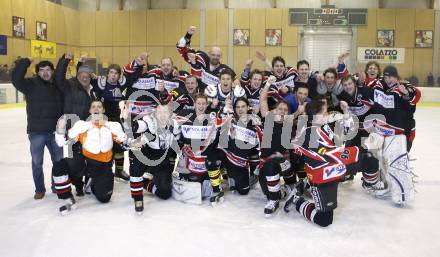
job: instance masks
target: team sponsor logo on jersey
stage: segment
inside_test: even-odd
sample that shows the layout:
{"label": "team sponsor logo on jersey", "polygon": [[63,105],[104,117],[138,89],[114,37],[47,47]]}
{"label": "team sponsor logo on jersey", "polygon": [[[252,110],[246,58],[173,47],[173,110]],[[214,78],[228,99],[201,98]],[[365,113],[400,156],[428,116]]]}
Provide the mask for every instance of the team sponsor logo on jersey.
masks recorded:
{"label": "team sponsor logo on jersey", "polygon": [[234,138],[241,141],[246,142],[252,145],[254,145],[256,140],[256,132],[253,131],[246,128],[241,127],[236,125],[233,125],[233,129],[235,133],[234,136]]}
{"label": "team sponsor logo on jersey", "polygon": [[251,99],[248,99],[250,106],[250,107],[255,108],[259,108],[260,102],[258,99],[254,99],[250,98]]}
{"label": "team sponsor logo on jersey", "polygon": [[149,114],[154,111],[154,110],[153,106],[149,105],[144,105],[146,104],[141,105],[136,103],[137,102],[128,102],[128,108],[130,113],[133,114]]}
{"label": "team sponsor logo on jersey", "polygon": [[289,170],[291,168],[291,164],[290,161],[286,160],[284,162],[280,163],[281,170],[282,172],[285,171]]}
{"label": "team sponsor logo on jersey", "polygon": [[383,106],[385,108],[395,108],[394,100],[394,96],[392,95],[388,95],[381,91],[376,89],[374,92],[374,101],[379,104]]}
{"label": "team sponsor logo on jersey", "polygon": [[133,84],[133,88],[141,89],[146,90],[150,89],[154,89],[156,85],[156,82],[154,77],[149,77],[151,78],[140,78]]}
{"label": "team sponsor logo on jersey", "polygon": [[349,107],[349,113],[350,113],[356,116],[360,116],[366,114],[370,109],[371,108],[365,105],[361,105],[363,106],[353,106]]}
{"label": "team sponsor logo on jersey", "polygon": [[186,167],[189,171],[197,173],[202,173],[207,172],[207,170],[206,165],[204,160],[202,161],[198,161],[194,159],[190,158],[188,158],[187,165],[187,167]]}
{"label": "team sponsor logo on jersey", "polygon": [[202,82],[208,85],[215,85],[219,84],[220,80],[217,76],[215,76],[209,73],[204,70],[202,70],[201,78]]}
{"label": "team sponsor logo on jersey", "polygon": [[341,176],[346,173],[346,166],[342,164],[338,164],[334,165],[324,168],[323,173],[323,180],[327,180]]}
{"label": "team sponsor logo on jersey", "polygon": [[273,85],[274,85],[278,88],[283,87],[281,86],[286,86],[292,88],[294,87],[294,76],[289,76],[289,77],[283,80],[273,83]]}
{"label": "team sponsor logo on jersey", "polygon": [[207,139],[210,131],[211,131],[211,126],[200,126],[186,125],[182,125],[182,134],[185,138],[194,139]]}
{"label": "team sponsor logo on jersey", "polygon": [[162,83],[164,84],[165,89],[169,92],[179,87],[179,83],[177,82],[170,81],[164,80],[159,80],[159,78],[156,82],[157,84]]}

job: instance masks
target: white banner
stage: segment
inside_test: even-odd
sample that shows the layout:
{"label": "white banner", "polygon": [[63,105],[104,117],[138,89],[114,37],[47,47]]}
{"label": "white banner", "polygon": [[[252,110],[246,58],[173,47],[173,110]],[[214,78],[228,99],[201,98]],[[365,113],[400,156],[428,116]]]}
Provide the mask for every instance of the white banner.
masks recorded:
{"label": "white banner", "polygon": [[358,54],[358,62],[362,63],[366,63],[370,61],[375,61],[386,64],[392,63],[396,63],[403,64],[405,59],[405,48],[393,48],[371,47],[358,47],[357,56]]}

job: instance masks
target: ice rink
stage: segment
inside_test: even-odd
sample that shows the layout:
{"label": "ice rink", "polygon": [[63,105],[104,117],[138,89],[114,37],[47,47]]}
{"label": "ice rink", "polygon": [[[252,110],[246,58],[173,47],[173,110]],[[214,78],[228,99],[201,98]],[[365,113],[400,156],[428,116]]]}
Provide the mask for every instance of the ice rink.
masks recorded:
{"label": "ice rink", "polygon": [[[183,204],[172,199],[164,201],[145,194],[145,211],[141,217],[135,214],[128,184],[117,182],[111,202],[107,204],[99,204],[93,196],[88,195],[77,199],[79,207],[67,216],[60,216],[58,209],[63,202],[50,192],[44,199],[37,201],[33,199],[34,187],[31,172],[31,161],[27,136],[25,108],[5,109],[0,111],[0,138],[1,146],[0,169],[0,257],[44,257],[149,256],[153,257],[172,256],[270,257],[312,256],[321,257],[367,257],[394,256],[399,257],[440,256],[440,174],[439,170],[440,128],[440,108],[420,107],[416,111],[417,133],[411,156],[417,160],[411,163],[418,177],[416,200],[410,208],[397,208],[388,200],[380,200],[367,195],[361,188],[359,175],[352,184],[344,184],[339,187],[338,207],[335,212],[333,225],[327,228],[321,228],[308,222],[296,212],[285,214],[282,210],[272,219],[264,218],[263,209],[266,201],[258,187],[247,196],[227,194],[224,203],[214,208],[205,203],[201,206]],[[45,159],[46,188],[50,188],[50,176],[51,162],[46,150]]]}

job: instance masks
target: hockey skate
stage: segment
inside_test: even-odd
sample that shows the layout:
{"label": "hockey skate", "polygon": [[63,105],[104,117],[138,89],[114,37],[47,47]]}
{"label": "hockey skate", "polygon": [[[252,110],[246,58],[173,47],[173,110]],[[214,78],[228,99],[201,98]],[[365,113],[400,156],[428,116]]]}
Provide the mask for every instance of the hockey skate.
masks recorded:
{"label": "hockey skate", "polygon": [[210,202],[211,206],[215,207],[217,204],[218,203],[222,203],[224,200],[224,192],[222,191],[218,192],[212,192],[210,198]]}
{"label": "hockey skate", "polygon": [[296,203],[301,197],[304,193],[305,189],[306,189],[307,185],[304,181],[305,180],[301,180],[297,183],[296,183],[288,196],[283,209],[287,213],[295,207]]}
{"label": "hockey skate", "polygon": [[114,175],[116,179],[117,180],[121,182],[128,182],[130,177],[124,170],[117,171],[117,169],[114,174]]}
{"label": "hockey skate", "polygon": [[85,187],[84,185],[84,190],[85,194],[91,194],[92,192],[91,186],[92,182],[92,179],[90,178],[88,178]]}
{"label": "hockey skate", "polygon": [[135,210],[138,215],[142,215],[143,214],[144,206],[143,200],[138,200],[136,201],[135,199]]}
{"label": "hockey skate", "polygon": [[59,208],[59,210],[60,214],[64,216],[65,215],[72,210],[76,209],[76,202],[74,198],[72,197],[69,198],[64,200],[67,202]]}
{"label": "hockey skate", "polygon": [[372,184],[365,182],[362,178],[362,186],[367,193],[381,199],[383,199],[389,196],[389,189],[386,184],[382,181],[379,181],[374,184]]}
{"label": "hockey skate", "polygon": [[265,213],[265,217],[268,218],[272,217],[277,211],[279,208],[279,200],[268,200],[268,201],[265,206],[264,213]]}
{"label": "hockey skate", "polygon": [[257,183],[258,183],[259,179],[257,175],[250,175],[249,180],[249,184],[251,188],[254,188]]}
{"label": "hockey skate", "polygon": [[281,199],[283,199],[287,197],[290,193],[292,190],[292,189],[289,185],[285,184],[281,186],[280,191],[281,195]]}

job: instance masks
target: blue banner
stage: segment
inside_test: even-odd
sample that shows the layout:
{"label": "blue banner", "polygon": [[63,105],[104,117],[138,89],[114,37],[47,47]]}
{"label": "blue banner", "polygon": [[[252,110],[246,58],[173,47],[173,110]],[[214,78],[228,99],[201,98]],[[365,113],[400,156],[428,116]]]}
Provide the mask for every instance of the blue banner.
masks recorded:
{"label": "blue banner", "polygon": [[7,55],[7,36],[5,35],[0,35],[0,55]]}

